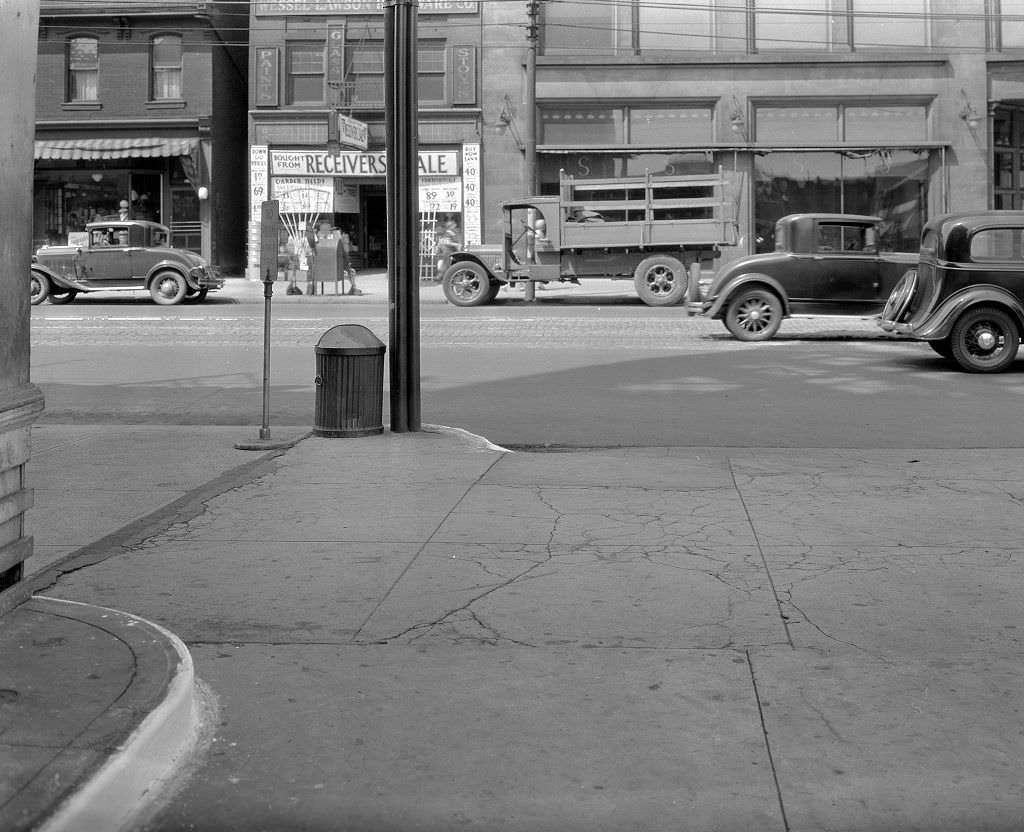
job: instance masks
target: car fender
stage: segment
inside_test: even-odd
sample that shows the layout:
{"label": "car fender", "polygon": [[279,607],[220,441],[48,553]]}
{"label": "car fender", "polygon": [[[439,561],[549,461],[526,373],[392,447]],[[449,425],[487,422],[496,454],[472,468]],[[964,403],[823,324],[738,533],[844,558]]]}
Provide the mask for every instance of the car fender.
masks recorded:
{"label": "car fender", "polygon": [[77,281],[62,275],[38,263],[31,263],[31,272],[47,279],[53,286],[85,292],[90,290],[82,285]]}
{"label": "car fender", "polygon": [[753,272],[741,274],[729,279],[717,292],[710,304],[703,312],[704,316],[711,318],[720,318],[731,298],[739,291],[757,285],[765,286],[773,291],[779,297],[783,307],[783,316],[790,316],[790,307],[787,294],[778,281],[774,278],[766,274]]}
{"label": "car fender", "polygon": [[1024,304],[1014,295],[1002,288],[991,284],[979,284],[964,289],[948,298],[919,325],[914,328],[913,336],[923,340],[938,340],[948,337],[957,319],[968,309],[975,306],[986,304],[1002,307],[1014,317],[1019,330],[1024,331]]}
{"label": "car fender", "polygon": [[457,251],[452,254],[449,259],[449,268],[453,265],[463,262],[469,262],[474,263],[482,267],[486,272],[490,281],[496,282],[502,284],[508,283],[505,278],[495,273],[494,265],[490,263],[485,259],[473,252],[461,251]]}
{"label": "car fender", "polygon": [[184,278],[188,286],[193,290],[197,290],[201,287],[196,280],[191,276],[189,268],[183,264],[179,262],[171,260],[164,260],[154,265],[149,271],[146,277],[145,286],[147,290],[151,287],[154,277],[161,272],[170,271],[176,272]]}

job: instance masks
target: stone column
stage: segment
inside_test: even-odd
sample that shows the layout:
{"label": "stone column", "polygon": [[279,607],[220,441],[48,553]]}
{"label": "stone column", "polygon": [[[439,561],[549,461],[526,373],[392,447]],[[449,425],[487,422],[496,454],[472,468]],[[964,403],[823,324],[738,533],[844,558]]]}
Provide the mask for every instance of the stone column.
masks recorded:
{"label": "stone column", "polygon": [[43,410],[43,394],[30,381],[30,334],[29,267],[32,253],[33,145],[35,126],[35,75],[37,59],[39,0],[6,0],[0,4],[0,31],[4,32],[4,47],[0,56],[0,101],[4,101],[4,117],[0,121],[0,250],[0,615],[27,598],[23,563],[32,553],[32,538],[25,533],[24,513],[32,506],[32,490],[26,486],[25,468],[30,456],[30,426]]}

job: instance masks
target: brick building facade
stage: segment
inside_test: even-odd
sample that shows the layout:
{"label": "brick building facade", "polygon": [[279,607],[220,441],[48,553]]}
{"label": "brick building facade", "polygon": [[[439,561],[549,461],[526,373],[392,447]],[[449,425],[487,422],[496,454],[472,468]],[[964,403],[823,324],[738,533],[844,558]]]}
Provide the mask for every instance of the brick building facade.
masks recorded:
{"label": "brick building facade", "polygon": [[248,86],[247,70],[248,8],[242,3],[169,0],[159,3],[132,1],[100,7],[93,3],[42,0],[39,25],[33,243],[66,243],[91,219],[116,216],[123,202],[133,217],[153,219],[171,227],[173,244],[198,252],[228,273],[242,271],[245,251],[246,165],[245,97]]}

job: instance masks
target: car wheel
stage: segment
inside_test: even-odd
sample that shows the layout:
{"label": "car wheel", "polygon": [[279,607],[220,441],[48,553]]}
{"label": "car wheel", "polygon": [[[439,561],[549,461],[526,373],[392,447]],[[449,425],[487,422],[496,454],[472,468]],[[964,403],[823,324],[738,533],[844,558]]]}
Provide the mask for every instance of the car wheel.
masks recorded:
{"label": "car wheel", "polygon": [[159,305],[174,305],[182,302],[188,294],[188,287],[184,277],[175,272],[165,271],[157,274],[150,285],[151,298]]}
{"label": "car wheel", "polygon": [[952,346],[949,338],[926,341],[935,353],[946,359],[952,359],[953,357]]}
{"label": "car wheel", "polygon": [[740,292],[728,302],[724,318],[725,326],[736,339],[743,341],[761,341],[770,339],[778,332],[783,315],[781,300],[772,292],[764,289],[750,289]]}
{"label": "car wheel", "polygon": [[675,258],[664,255],[656,255],[645,259],[638,265],[634,273],[634,283],[637,294],[646,305],[658,307],[676,305],[685,298],[687,287],[687,274],[683,265]]}
{"label": "car wheel", "polygon": [[204,287],[195,292],[187,295],[184,302],[189,304],[200,303],[205,300],[208,294],[208,287]]}
{"label": "car wheel", "polygon": [[78,296],[78,290],[66,289],[61,287],[51,286],[48,299],[51,304],[58,305],[63,305],[71,303]]}
{"label": "car wheel", "polygon": [[995,307],[979,307],[964,313],[954,324],[950,337],[952,357],[963,370],[974,373],[994,373],[1004,371],[1014,361],[1020,344],[1020,336],[1015,321],[1009,314]]}
{"label": "car wheel", "polygon": [[484,268],[475,262],[459,262],[450,266],[446,271],[442,279],[442,286],[445,297],[451,304],[461,307],[470,307],[484,305],[493,300],[492,290],[489,276]]}
{"label": "car wheel", "polygon": [[31,272],[30,281],[30,303],[32,306],[41,304],[47,299],[50,289],[50,284],[47,278],[35,272]]}

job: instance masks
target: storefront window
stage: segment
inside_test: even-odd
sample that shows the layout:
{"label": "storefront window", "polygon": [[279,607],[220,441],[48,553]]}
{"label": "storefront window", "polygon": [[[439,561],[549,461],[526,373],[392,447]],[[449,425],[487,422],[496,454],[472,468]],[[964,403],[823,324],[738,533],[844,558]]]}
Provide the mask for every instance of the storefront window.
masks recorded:
{"label": "storefront window", "polygon": [[828,107],[782,107],[760,106],[755,110],[757,142],[771,142],[781,144],[818,144],[837,141],[877,143],[926,140],[928,136],[927,107],[914,105],[896,106],[868,106],[837,105]]}
{"label": "storefront window", "polygon": [[757,107],[756,112],[756,141],[761,142],[770,142],[790,144],[818,144],[824,142],[832,142],[840,140],[838,111],[836,107]]}
{"label": "storefront window", "polygon": [[707,143],[712,141],[712,110],[708,107],[700,108],[630,108],[628,117],[629,131],[629,143],[634,145],[653,144],[674,144],[681,145]]}
{"label": "storefront window", "polygon": [[803,212],[828,212],[876,215],[884,218],[879,241],[882,250],[917,250],[922,225],[927,216],[927,199],[930,159],[928,151],[895,150],[857,153],[839,151],[769,153],[755,157],[755,249],[759,252],[774,250],[774,223],[784,215]]}
{"label": "storefront window", "polygon": [[644,176],[648,174],[656,177],[711,174],[717,170],[714,154],[701,152],[622,154],[545,154],[540,157],[538,166],[542,194],[555,194],[559,192],[559,177],[562,172],[577,179],[594,179]]}
{"label": "storefront window", "polygon": [[582,108],[578,109],[552,110],[541,112],[541,142],[546,144],[567,145],[625,144],[624,119],[624,112],[622,108]]}
{"label": "storefront window", "polygon": [[849,142],[861,141],[875,143],[888,141],[903,142],[928,139],[927,110],[924,106],[904,106],[858,107],[848,106],[843,109],[844,139]]}

